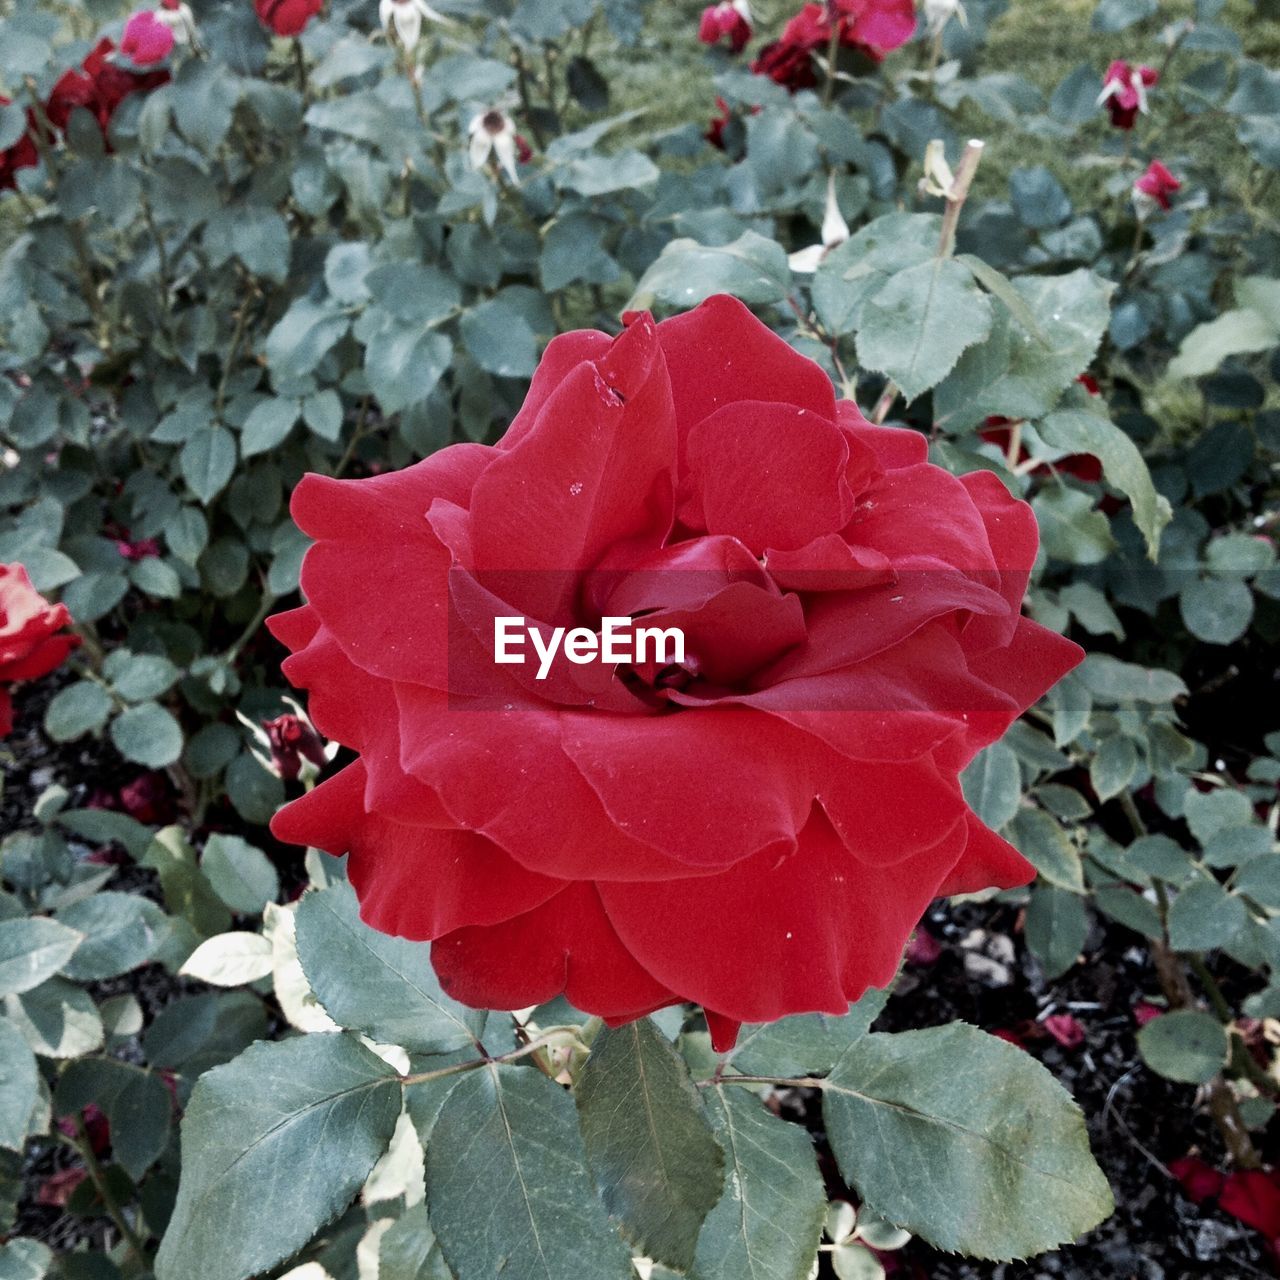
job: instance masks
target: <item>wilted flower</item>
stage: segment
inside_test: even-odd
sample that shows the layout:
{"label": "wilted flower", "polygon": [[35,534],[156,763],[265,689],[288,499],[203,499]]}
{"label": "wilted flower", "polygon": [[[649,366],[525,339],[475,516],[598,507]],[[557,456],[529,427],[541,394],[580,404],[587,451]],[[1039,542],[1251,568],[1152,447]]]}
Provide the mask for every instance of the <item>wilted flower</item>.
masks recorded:
{"label": "wilted flower", "polygon": [[835,174],[831,173],[828,179],[825,211],[821,229],[821,242],[789,254],[788,261],[793,272],[808,274],[815,272],[823,258],[834,248],[849,239],[851,232],[839,209],[835,189]]}
{"label": "wilted flower", "polygon": [[311,19],[319,13],[323,5],[323,0],[254,0],[254,7],[261,22],[272,30],[279,37],[295,37],[301,34]]}
{"label": "wilted flower", "polygon": [[1055,1014],[1044,1019],[1043,1028],[1063,1048],[1074,1049],[1085,1043],[1086,1033],[1082,1024],[1070,1014]]}
{"label": "wilted flower", "polygon": [[292,780],[298,777],[302,769],[304,759],[319,769],[327,762],[323,740],[308,719],[300,712],[288,713],[261,724],[270,744],[271,756],[274,769],[282,779]]}
{"label": "wilted flower", "polygon": [[379,0],[379,20],[384,30],[389,31],[393,26],[400,41],[406,50],[412,50],[420,40],[423,18],[446,25],[451,21],[423,0]]}
{"label": "wilted flower", "polygon": [[1148,111],[1146,90],[1158,83],[1159,71],[1144,64],[1133,68],[1125,60],[1115,60],[1109,66],[1103,78],[1103,87],[1098,99],[1098,105],[1107,105],[1113,126],[1127,130],[1132,129],[1137,115]]}
{"label": "wilted flower", "polygon": [[713,46],[723,38],[728,37],[732,53],[739,53],[749,41],[753,32],[750,9],[747,0],[721,0],[721,2],[707,7],[702,14],[699,27],[699,40]]}
{"label": "wilted flower", "polygon": [[517,157],[524,161],[529,155],[528,148],[516,132],[513,120],[500,109],[494,108],[473,117],[468,130],[470,139],[469,152],[470,163],[474,169],[481,170],[493,154],[512,183],[518,183]]}
{"label": "wilted flower", "polygon": [[932,36],[938,36],[953,17],[957,17],[963,26],[967,26],[967,15],[961,0],[924,0],[924,15],[928,33]]}
{"label": "wilted flower", "polygon": [[175,32],[151,10],[142,10],[131,15],[125,26],[119,51],[137,65],[146,66],[160,62],[170,54],[175,44]]}
{"label": "wilted flower", "polygon": [[183,44],[194,43],[196,31],[193,13],[185,0],[160,0],[160,7],[154,11],[155,18],[171,30],[176,43]]}
{"label": "wilted flower", "polygon": [[1181,188],[1182,184],[1159,160],[1153,160],[1144,173],[1134,184],[1134,204],[1140,219],[1144,219],[1154,212],[1156,207],[1166,211],[1171,208],[1171,196]]}

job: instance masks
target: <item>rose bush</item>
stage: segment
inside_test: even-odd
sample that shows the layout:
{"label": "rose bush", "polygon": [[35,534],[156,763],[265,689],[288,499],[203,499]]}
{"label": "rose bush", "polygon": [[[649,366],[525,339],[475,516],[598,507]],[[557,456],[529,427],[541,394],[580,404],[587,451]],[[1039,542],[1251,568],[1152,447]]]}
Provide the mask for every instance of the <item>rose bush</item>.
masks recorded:
{"label": "rose bush", "polygon": [[[1035,517],[989,472],[957,478],[929,463],[923,435],[869,424],[852,401],[837,401],[826,373],[786,345],[735,300],[721,296],[661,325],[634,313],[621,337],[583,330],[552,341],[522,408],[497,446],[457,445],[406,471],[352,482],[307,475],[292,499],[296,520],[317,541],[302,564],[305,605],[271,622],[293,651],[285,672],[308,691],[317,728],[360,753],[360,759],[276,816],[278,837],[346,854],[365,920],[384,931],[434,943],[431,956],[446,992],[474,1007],[521,1009],[565,994],[577,1007],[617,1023],[684,1000],[703,1005],[719,1048],[731,1046],[738,1025],[812,1011],[840,1014],[869,987],[890,982],[909,933],[933,896],[1028,882],[1033,868],[967,808],[957,775],[1083,655],[1075,644],[1018,615],[1037,544]],[[689,648],[682,668],[641,667],[594,679],[561,661],[544,684],[491,658],[494,617],[522,613],[548,631],[623,613],[684,630]]]}

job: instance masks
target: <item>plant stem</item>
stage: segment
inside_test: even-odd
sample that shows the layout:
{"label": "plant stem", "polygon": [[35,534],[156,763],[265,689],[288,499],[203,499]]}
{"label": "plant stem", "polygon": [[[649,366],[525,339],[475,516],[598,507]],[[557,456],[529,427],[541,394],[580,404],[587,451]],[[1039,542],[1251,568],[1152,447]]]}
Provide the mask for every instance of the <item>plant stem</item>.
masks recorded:
{"label": "plant stem", "polygon": [[874,425],[882,426],[899,394],[899,389],[891,379],[886,385],[872,413],[870,420]]}
{"label": "plant stem", "polygon": [[968,194],[985,146],[982,140],[970,139],[967,143],[950,190],[947,194],[938,254],[938,258],[949,258],[954,251],[955,234],[959,216]]}
{"label": "plant stem", "polygon": [[560,1038],[559,1033],[551,1033],[534,1040],[518,1049],[496,1057],[484,1057],[438,1069],[400,1077],[402,1085],[409,1086],[428,1082],[454,1075],[468,1072],[487,1066],[510,1063],[534,1054],[554,1043]]}
{"label": "plant stem", "polygon": [[119,1204],[108,1186],[104,1173],[90,1142],[81,1115],[77,1114],[75,1121],[78,1139],[72,1143],[82,1158],[89,1176],[111,1220],[117,1228],[130,1251],[134,1254],[145,1271],[150,1269],[143,1242],[126,1218]]}
{"label": "plant stem", "polygon": [[827,49],[827,73],[823,88],[821,100],[823,108],[829,108],[833,101],[836,82],[836,72],[841,30],[841,17],[832,3],[827,5],[827,16],[832,28]]}
{"label": "plant stem", "polygon": [[304,53],[299,39],[295,37],[293,41],[293,54],[299,89],[305,99],[309,92],[309,86]]}

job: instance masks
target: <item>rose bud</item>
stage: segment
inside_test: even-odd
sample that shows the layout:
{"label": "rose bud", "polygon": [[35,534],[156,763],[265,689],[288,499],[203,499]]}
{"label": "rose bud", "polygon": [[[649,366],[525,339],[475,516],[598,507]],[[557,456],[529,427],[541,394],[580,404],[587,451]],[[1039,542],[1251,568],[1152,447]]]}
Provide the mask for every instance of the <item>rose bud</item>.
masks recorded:
{"label": "rose bud", "polygon": [[72,621],[65,605],[48,603],[33,587],[24,567],[19,564],[0,565],[0,738],[12,732],[12,703],[7,686],[14,683],[39,677],[55,669],[80,642],[78,635],[57,634]]}
{"label": "rose bud", "polygon": [[1137,115],[1148,111],[1146,90],[1158,83],[1159,73],[1153,68],[1141,64],[1135,68],[1123,60],[1115,60],[1109,66],[1104,76],[1102,90],[1097,100],[1098,105],[1106,105],[1113,126],[1125,130],[1133,129]]}
{"label": "rose bud", "polygon": [[[384,932],[432,942],[431,961],[447,993],[474,1008],[523,1009],[559,996],[615,1025],[680,1001],[702,1005],[717,1048],[733,1044],[738,1026],[816,1010],[839,1016],[869,987],[891,983],[909,935],[934,897],[1029,883],[1035,869],[967,807],[958,775],[1083,656],[1078,646],[1020,614],[1039,539],[1034,513],[987,470],[959,478],[928,462],[924,434],[869,424],[853,401],[837,401],[829,376],[728,296],[663,322],[631,312],[619,337],[585,330],[556,337],[545,350],[524,403],[498,445],[455,444],[406,469],[355,481],[307,474],[292,495],[293,518],[313,540],[300,570],[305,605],[270,620],[317,729],[358,758],[274,817],[276,838],[345,855],[365,921]],[[587,633],[620,616],[682,635],[681,680],[657,662],[555,661],[541,679],[535,665],[496,662],[495,621],[515,616],[545,633]]]}
{"label": "rose bud", "polygon": [[856,48],[880,62],[886,53],[898,48],[913,38],[916,30],[916,15],[913,0],[830,0],[834,10],[841,15],[841,44]]}
{"label": "rose bud", "polygon": [[310,722],[301,714],[286,713],[270,721],[261,723],[270,744],[271,757],[274,771],[283,779],[292,781],[300,775],[304,759],[318,769],[326,763],[324,743]]}
{"label": "rose bud", "polygon": [[177,44],[193,44],[196,37],[196,28],[192,10],[184,0],[160,0],[160,7],[154,11],[156,19],[171,30]]}
{"label": "rose bud", "polygon": [[167,24],[159,20],[154,12],[146,10],[133,13],[126,23],[120,45],[120,52],[138,66],[147,66],[160,62],[170,54],[175,44],[175,33]]}
{"label": "rose bud", "polygon": [[788,255],[788,262],[792,271],[801,274],[812,274],[831,250],[848,240],[851,234],[850,229],[839,209],[835,187],[835,173],[830,173],[828,180],[824,216],[820,232],[820,243],[805,248]]}
{"label": "rose bud", "polygon": [[[473,169],[480,170],[484,168],[491,155],[495,156],[500,166],[514,185],[519,183],[517,164],[520,140],[513,121],[505,112],[495,108],[474,116],[469,125],[469,160]],[[529,151],[526,144],[524,151]]]}
{"label": "rose bud", "polygon": [[312,18],[320,12],[323,6],[323,0],[254,0],[254,8],[261,22],[272,30],[275,35],[283,37],[295,37],[301,34]]}
{"label": "rose bud", "polygon": [[1142,176],[1134,183],[1133,194],[1135,209],[1140,220],[1146,220],[1157,208],[1167,211],[1172,207],[1170,196],[1181,188],[1182,184],[1159,160],[1153,160]]}
{"label": "rose bud", "polygon": [[389,33],[393,29],[404,48],[409,51],[415,48],[421,36],[423,19],[443,24],[451,24],[451,20],[422,0],[379,0],[379,20],[384,30]]}
{"label": "rose bud", "polygon": [[699,41],[709,45],[714,45],[727,36],[732,53],[739,54],[751,38],[753,30],[750,10],[747,0],[721,0],[721,2],[707,7],[702,13],[699,28]]}

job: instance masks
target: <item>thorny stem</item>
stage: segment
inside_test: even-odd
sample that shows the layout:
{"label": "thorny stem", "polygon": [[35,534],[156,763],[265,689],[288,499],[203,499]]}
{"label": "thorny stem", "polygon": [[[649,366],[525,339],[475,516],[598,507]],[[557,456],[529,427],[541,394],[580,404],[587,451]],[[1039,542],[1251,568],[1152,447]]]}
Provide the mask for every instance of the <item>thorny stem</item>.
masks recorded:
{"label": "thorny stem", "polygon": [[970,139],[967,143],[949,192],[947,193],[938,253],[938,258],[948,258],[953,254],[957,223],[981,159],[985,144],[980,139]]}
{"label": "thorny stem", "polygon": [[430,1071],[422,1072],[400,1077],[401,1085],[408,1086],[425,1083],[453,1075],[465,1073],[487,1066],[513,1062],[531,1055],[551,1045],[561,1038],[558,1032],[542,1036],[515,1050],[495,1057],[484,1057]]}
{"label": "thorny stem", "polygon": [[883,424],[899,394],[899,389],[893,381],[889,380],[886,384],[881,396],[873,410],[870,421],[878,426]]}

